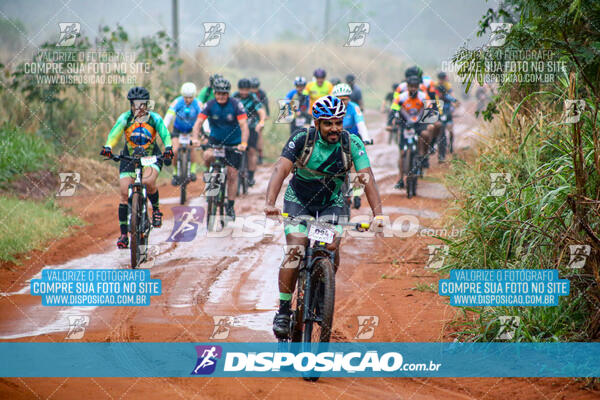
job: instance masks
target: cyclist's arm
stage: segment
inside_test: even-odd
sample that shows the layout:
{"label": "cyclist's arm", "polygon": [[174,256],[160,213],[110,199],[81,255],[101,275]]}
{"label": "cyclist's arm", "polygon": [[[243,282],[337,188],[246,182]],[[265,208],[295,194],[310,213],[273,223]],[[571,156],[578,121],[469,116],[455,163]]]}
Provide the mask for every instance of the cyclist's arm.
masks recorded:
{"label": "cyclist's arm", "polygon": [[168,129],[176,115],[175,108],[177,101],[178,100],[174,100],[171,104],[164,118],[164,124],[167,128]]}
{"label": "cyclist's arm", "polygon": [[364,141],[371,141],[370,133],[368,131],[366,124],[364,120],[364,116],[360,110],[356,110],[355,118],[355,122],[359,133],[363,140]]}
{"label": "cyclist's arm", "polygon": [[117,145],[120,139],[123,134],[127,121],[128,114],[127,112],[120,115],[115,124],[111,130],[109,134],[106,142],[104,147],[108,147],[112,149],[115,145]]}
{"label": "cyclist's arm", "polygon": [[261,129],[264,127],[266,117],[266,113],[264,109],[262,108],[260,108],[256,110],[259,117],[259,121],[257,125],[257,129],[260,125]]}
{"label": "cyclist's arm", "polygon": [[374,216],[382,215],[382,205],[378,189],[376,185],[374,177],[366,151],[365,147],[361,140],[356,135],[351,135],[351,151],[355,169],[360,174],[364,173],[368,175],[368,181],[366,182],[364,190],[372,210]]}
{"label": "cyclist's arm", "polygon": [[249,133],[248,122],[247,118],[242,118],[244,119],[238,119],[238,122],[240,126],[241,130],[241,134],[242,138],[241,137],[241,142],[247,145],[249,137]]}
{"label": "cyclist's arm", "polygon": [[291,172],[294,164],[291,160],[282,156],[278,160],[275,165],[270,179],[268,184],[266,198],[266,205],[271,206],[275,206],[276,201],[279,194],[281,190],[282,185],[285,179]]}
{"label": "cyclist's arm", "polygon": [[199,114],[194,124],[192,131],[192,141],[197,143],[200,132],[201,127],[205,120],[207,120],[207,116],[203,112],[206,112],[206,108],[205,110]]}
{"label": "cyclist's arm", "polygon": [[165,147],[171,147],[172,145],[170,132],[168,130],[164,122],[161,117],[157,114],[155,114],[156,120],[156,129]]}

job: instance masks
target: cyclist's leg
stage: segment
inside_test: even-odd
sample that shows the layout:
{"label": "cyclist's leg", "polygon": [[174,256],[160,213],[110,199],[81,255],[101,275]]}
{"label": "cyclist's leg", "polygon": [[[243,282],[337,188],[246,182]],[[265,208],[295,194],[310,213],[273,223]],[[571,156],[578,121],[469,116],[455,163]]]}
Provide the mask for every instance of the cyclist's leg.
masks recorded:
{"label": "cyclist's leg", "polygon": [[205,166],[208,168],[214,160],[213,151],[212,149],[208,148],[203,153],[203,157]]}
{"label": "cyclist's leg", "polygon": [[148,200],[150,201],[153,210],[152,215],[152,222],[154,227],[160,227],[162,224],[162,214],[160,210],[159,203],[159,193],[157,184],[157,180],[162,164],[154,164],[148,167],[144,168],[143,173],[142,183],[146,185]]}
{"label": "cyclist's leg", "polygon": [[[319,210],[319,219],[325,221],[329,221],[335,218],[338,222],[347,223],[349,218],[343,206],[343,199],[338,199],[338,201],[331,205],[323,209]],[[336,234],[333,242],[327,245],[327,249],[335,252],[334,265],[334,271],[337,271],[340,260],[339,255],[340,245],[343,233],[343,229],[341,225],[335,225]]]}
{"label": "cyclist's leg", "polygon": [[128,232],[128,191],[129,185],[134,182],[133,178],[128,175],[129,173],[120,173],[119,185],[120,189],[120,201],[118,209],[118,216],[120,231],[121,236],[127,236]]}
{"label": "cyclist's leg", "polygon": [[254,183],[254,174],[256,170],[257,166],[258,158],[258,150],[257,150],[259,134],[257,133],[255,129],[251,129],[248,142],[248,149],[247,154],[248,160],[248,176],[249,182]]}
{"label": "cyclist's leg", "polygon": [[176,129],[174,127],[171,133],[172,144],[172,148],[174,153],[173,161],[172,166],[173,164],[173,175],[172,184],[175,185],[178,183],[177,180],[177,176],[178,172],[177,167],[177,158],[179,147],[179,131]]}

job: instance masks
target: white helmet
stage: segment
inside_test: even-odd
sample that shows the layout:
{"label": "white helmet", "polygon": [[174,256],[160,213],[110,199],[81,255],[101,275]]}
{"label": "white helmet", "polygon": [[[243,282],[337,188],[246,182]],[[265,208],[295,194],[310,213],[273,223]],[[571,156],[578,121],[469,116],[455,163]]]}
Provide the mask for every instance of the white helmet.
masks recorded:
{"label": "white helmet", "polygon": [[350,86],[348,84],[344,83],[340,83],[335,86],[334,87],[331,94],[334,96],[338,97],[343,96],[349,96],[352,94],[352,90]]}
{"label": "white helmet", "polygon": [[195,84],[191,82],[187,82],[182,85],[181,90],[181,95],[185,97],[193,97],[196,95],[197,89]]}

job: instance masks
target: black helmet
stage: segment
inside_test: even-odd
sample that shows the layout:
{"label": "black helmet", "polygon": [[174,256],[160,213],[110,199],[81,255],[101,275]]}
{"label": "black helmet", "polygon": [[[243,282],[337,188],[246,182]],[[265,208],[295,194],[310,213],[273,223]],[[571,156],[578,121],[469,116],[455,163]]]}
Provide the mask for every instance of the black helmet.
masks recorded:
{"label": "black helmet", "polygon": [[417,76],[421,81],[423,72],[421,68],[417,66],[413,66],[408,68],[405,70],[405,78],[409,79],[407,78],[410,76]]}
{"label": "black helmet", "polygon": [[224,77],[220,74],[216,73],[209,77],[209,83],[210,87],[213,87],[214,85],[214,81],[218,78],[222,78]]}
{"label": "black helmet", "polygon": [[442,80],[447,78],[447,74],[445,72],[441,71],[442,72],[439,72],[437,76],[438,78],[438,79]]}
{"label": "black helmet", "polygon": [[314,70],[313,75],[316,78],[325,78],[326,76],[326,72],[325,70],[321,68],[318,68]]}
{"label": "black helmet", "polygon": [[127,95],[127,99],[131,101],[136,100],[149,100],[150,96],[148,90],[143,87],[134,87],[129,90]]}
{"label": "black helmet", "polygon": [[410,76],[406,78],[407,85],[418,85],[422,82],[421,81],[418,76]]}
{"label": "black helmet", "polygon": [[341,80],[338,78],[331,78],[330,83],[334,86],[338,85],[337,84],[341,83]]}
{"label": "black helmet", "polygon": [[250,79],[251,87],[251,88],[255,89],[260,87],[260,82],[259,78],[255,77],[254,77]]}
{"label": "black helmet", "polygon": [[393,83],[392,85],[392,89],[394,92],[397,88],[398,87],[399,83]]}
{"label": "black helmet", "polygon": [[250,80],[246,78],[243,78],[238,81],[238,88],[241,89],[247,89],[251,88],[251,84]]}
{"label": "black helmet", "polygon": [[219,77],[214,80],[213,86],[213,90],[216,92],[229,92],[231,88],[231,83],[226,79],[222,77]]}
{"label": "black helmet", "polygon": [[355,76],[352,74],[348,74],[346,77],[346,83],[351,84],[353,84],[355,80]]}

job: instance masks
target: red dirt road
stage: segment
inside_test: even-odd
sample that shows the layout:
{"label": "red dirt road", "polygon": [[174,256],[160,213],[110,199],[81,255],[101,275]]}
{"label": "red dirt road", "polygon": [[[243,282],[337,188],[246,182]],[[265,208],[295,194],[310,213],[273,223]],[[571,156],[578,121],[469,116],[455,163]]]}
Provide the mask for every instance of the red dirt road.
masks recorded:
{"label": "red dirt road", "polygon": [[[159,251],[151,270],[152,278],[162,279],[163,295],[153,298],[150,307],[101,307],[95,308],[41,307],[39,297],[29,296],[28,283],[43,267],[66,268],[127,268],[128,252],[114,249],[118,230],[116,222],[116,193],[89,194],[63,200],[63,204],[89,223],[71,236],[49,244],[46,250],[33,252],[18,266],[4,264],[0,278],[0,341],[64,342],[71,341],[100,342],[208,342],[214,331],[214,316],[230,316],[232,323],[227,341],[274,341],[270,328],[278,297],[276,279],[283,241],[281,228],[271,237],[208,237],[203,231],[190,243],[165,242],[173,226],[172,211],[177,193],[174,187],[163,186],[161,196],[166,221],[162,229],[153,231],[151,241]],[[313,384],[296,378],[12,378],[0,380],[0,399],[13,399],[175,399],[304,399],[308,398],[345,399],[383,398],[388,399],[595,399],[599,393],[582,390],[583,382],[570,379],[444,378],[324,378]],[[358,316],[377,316],[380,322],[369,341],[427,342],[452,341],[448,324],[458,310],[426,285],[437,284],[439,276],[424,267],[428,258],[427,245],[440,242],[430,236],[417,234],[409,237],[344,238],[341,265],[336,276],[336,302],[333,341],[357,341]],[[404,191],[395,191],[397,149],[386,144],[381,113],[369,112],[366,117],[378,143],[368,149],[384,204],[384,210],[391,220],[403,215],[415,216],[421,227],[440,228],[449,195],[437,180],[444,172],[434,156],[427,178],[419,182],[418,197],[408,200]],[[260,215],[271,166],[263,166],[257,173],[257,185],[236,202],[237,216]],[[67,340],[68,315],[88,315],[90,323],[82,340]],[[456,127],[458,148],[469,142],[474,121],[459,119]],[[191,186],[191,205],[202,205],[200,183]],[[363,197],[363,207],[354,214],[368,214],[369,209]]]}

